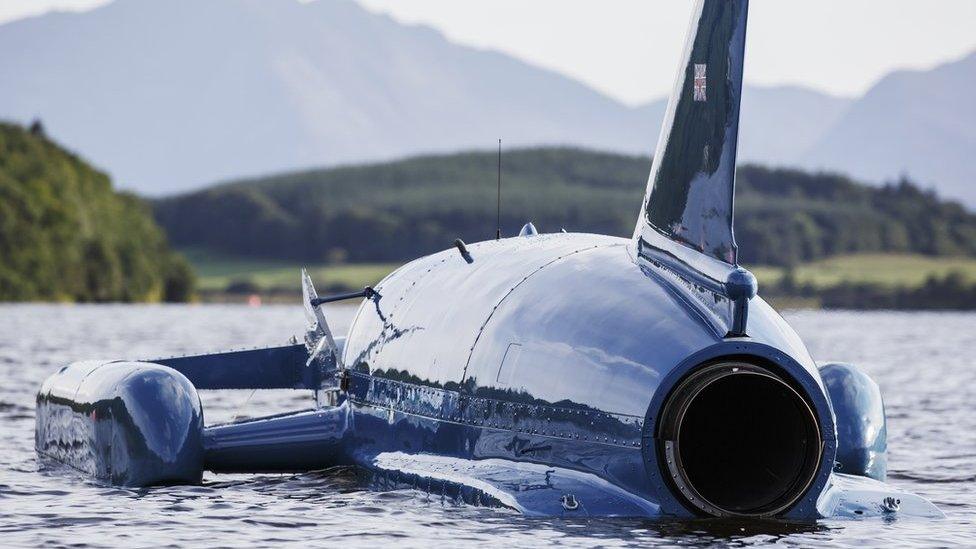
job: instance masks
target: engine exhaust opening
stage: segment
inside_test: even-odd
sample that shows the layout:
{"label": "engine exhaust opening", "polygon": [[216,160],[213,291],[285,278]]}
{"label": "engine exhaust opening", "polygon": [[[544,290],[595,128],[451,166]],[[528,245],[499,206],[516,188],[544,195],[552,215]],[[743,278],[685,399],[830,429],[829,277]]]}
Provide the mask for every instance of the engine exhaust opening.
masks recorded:
{"label": "engine exhaust opening", "polygon": [[787,509],[802,496],[816,476],[822,450],[819,426],[816,415],[806,400],[784,378],[768,369],[749,363],[723,362],[704,367],[693,373],[675,388],[665,405],[661,418],[658,441],[663,472],[678,496],[694,509],[706,515],[725,517],[764,517],[773,516]]}

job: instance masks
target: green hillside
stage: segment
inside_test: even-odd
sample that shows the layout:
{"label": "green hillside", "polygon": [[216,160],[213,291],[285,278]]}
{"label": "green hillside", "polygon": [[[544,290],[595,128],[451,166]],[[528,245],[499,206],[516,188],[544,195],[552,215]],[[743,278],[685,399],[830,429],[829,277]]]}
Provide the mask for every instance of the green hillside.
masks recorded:
{"label": "green hillside", "polygon": [[[496,157],[487,151],[413,158],[380,164],[306,171],[234,182],[155,202],[155,215],[176,246],[207,250],[225,255],[311,263],[404,261],[449,246],[456,236],[472,242],[494,236]],[[931,255],[976,255],[976,216],[956,203],[944,201],[906,181],[880,188],[864,186],[843,176],[748,166],[739,169],[736,210],[736,235],[743,263],[786,266],[841,254],[886,252]],[[644,191],[650,159],[566,148],[545,148],[508,151],[503,158],[502,233],[511,235],[530,219],[543,231],[567,230],[630,236]]]}
{"label": "green hillside", "polygon": [[0,283],[0,301],[48,300],[97,302],[118,301],[185,301],[192,295],[193,276],[187,263],[179,256],[170,251],[164,234],[154,222],[149,207],[135,196],[114,192],[108,177],[90,166],[81,159],[45,138],[39,124],[30,131],[15,125],[0,122]]}

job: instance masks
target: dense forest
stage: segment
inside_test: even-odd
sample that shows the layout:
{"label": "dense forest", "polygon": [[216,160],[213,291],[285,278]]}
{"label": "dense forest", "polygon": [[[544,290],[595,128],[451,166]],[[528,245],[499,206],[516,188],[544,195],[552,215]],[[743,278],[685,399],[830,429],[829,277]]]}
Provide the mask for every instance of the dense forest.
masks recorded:
{"label": "dense forest", "polygon": [[193,275],[187,263],[169,249],[164,233],[154,222],[148,205],[133,195],[113,191],[109,178],[45,137],[42,126],[37,122],[29,130],[12,124],[0,123],[0,301],[50,300],[96,302],[119,301],[186,301],[193,292]]}
{"label": "dense forest", "polygon": [[[448,247],[456,236],[470,242],[494,237],[496,192],[496,158],[493,153],[471,152],[419,157],[381,164],[313,170],[233,182],[154,202],[154,213],[174,244],[233,255],[310,262],[402,261]],[[736,234],[742,263],[787,266],[836,254],[871,252],[921,253],[928,255],[976,255],[976,216],[957,203],[945,201],[905,180],[882,187],[870,187],[836,174],[746,166],[739,169],[736,202]],[[532,220],[542,231],[593,232],[624,236],[632,234],[651,159],[566,148],[537,148],[506,152],[503,158],[502,232],[511,236],[526,222]]]}

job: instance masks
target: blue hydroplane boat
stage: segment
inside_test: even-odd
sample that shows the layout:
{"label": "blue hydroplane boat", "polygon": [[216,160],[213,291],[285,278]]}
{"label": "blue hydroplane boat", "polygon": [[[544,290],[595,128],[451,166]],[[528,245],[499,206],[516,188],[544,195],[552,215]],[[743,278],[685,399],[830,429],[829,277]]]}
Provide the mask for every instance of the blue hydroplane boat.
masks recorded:
{"label": "blue hydroplane boat", "polygon": [[[302,342],[271,348],[139,361],[83,361],[66,366],[46,380],[37,396],[36,451],[108,483],[130,486],[200,482],[204,472],[297,472],[355,464],[384,480],[385,485],[426,490],[474,504],[501,506],[538,516],[752,517],[806,520],[867,516],[942,516],[927,500],[886,484],[886,417],[878,385],[854,366],[838,363],[817,365],[796,333],[757,293],[756,278],[738,264],[733,229],[733,192],[747,14],[747,0],[698,1],[632,239],[588,234],[540,234],[528,224],[518,236],[453,247],[406,264],[374,287],[354,294],[320,298],[303,273],[303,297],[310,324]],[[205,426],[198,390],[277,388],[314,391],[315,408],[223,425]],[[347,336],[333,335],[320,305],[355,298],[362,300]]]}

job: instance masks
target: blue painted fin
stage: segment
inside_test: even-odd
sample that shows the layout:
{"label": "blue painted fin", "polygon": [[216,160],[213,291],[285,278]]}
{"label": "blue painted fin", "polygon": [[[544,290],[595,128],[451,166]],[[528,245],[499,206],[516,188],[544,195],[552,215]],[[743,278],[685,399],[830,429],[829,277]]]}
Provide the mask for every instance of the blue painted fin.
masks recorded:
{"label": "blue painted fin", "polygon": [[302,343],[284,346],[155,359],[145,361],[166,366],[186,376],[197,390],[233,389],[317,389],[326,375],[319,364],[308,364],[308,352]]}
{"label": "blue painted fin", "polygon": [[854,519],[870,517],[881,517],[945,518],[945,515],[935,505],[923,497],[907,492],[888,484],[864,476],[833,473],[827,487],[818,499],[817,508],[822,518],[833,519]]}
{"label": "blue painted fin", "polygon": [[469,503],[510,508],[528,516],[579,518],[590,517],[635,517],[652,518],[661,516],[659,506],[591,474],[546,465],[497,459],[470,460],[454,457],[396,452],[386,452],[375,455],[356,456],[354,461],[378,477],[376,484],[395,488],[411,487]]}
{"label": "blue painted fin", "polygon": [[644,202],[634,236],[636,251],[646,246],[662,250],[715,280],[724,281],[731,266],[737,265],[737,250],[732,229],[734,181],[748,4],[748,0],[699,0],[695,7],[682,61],[677,75],[651,170]]}

